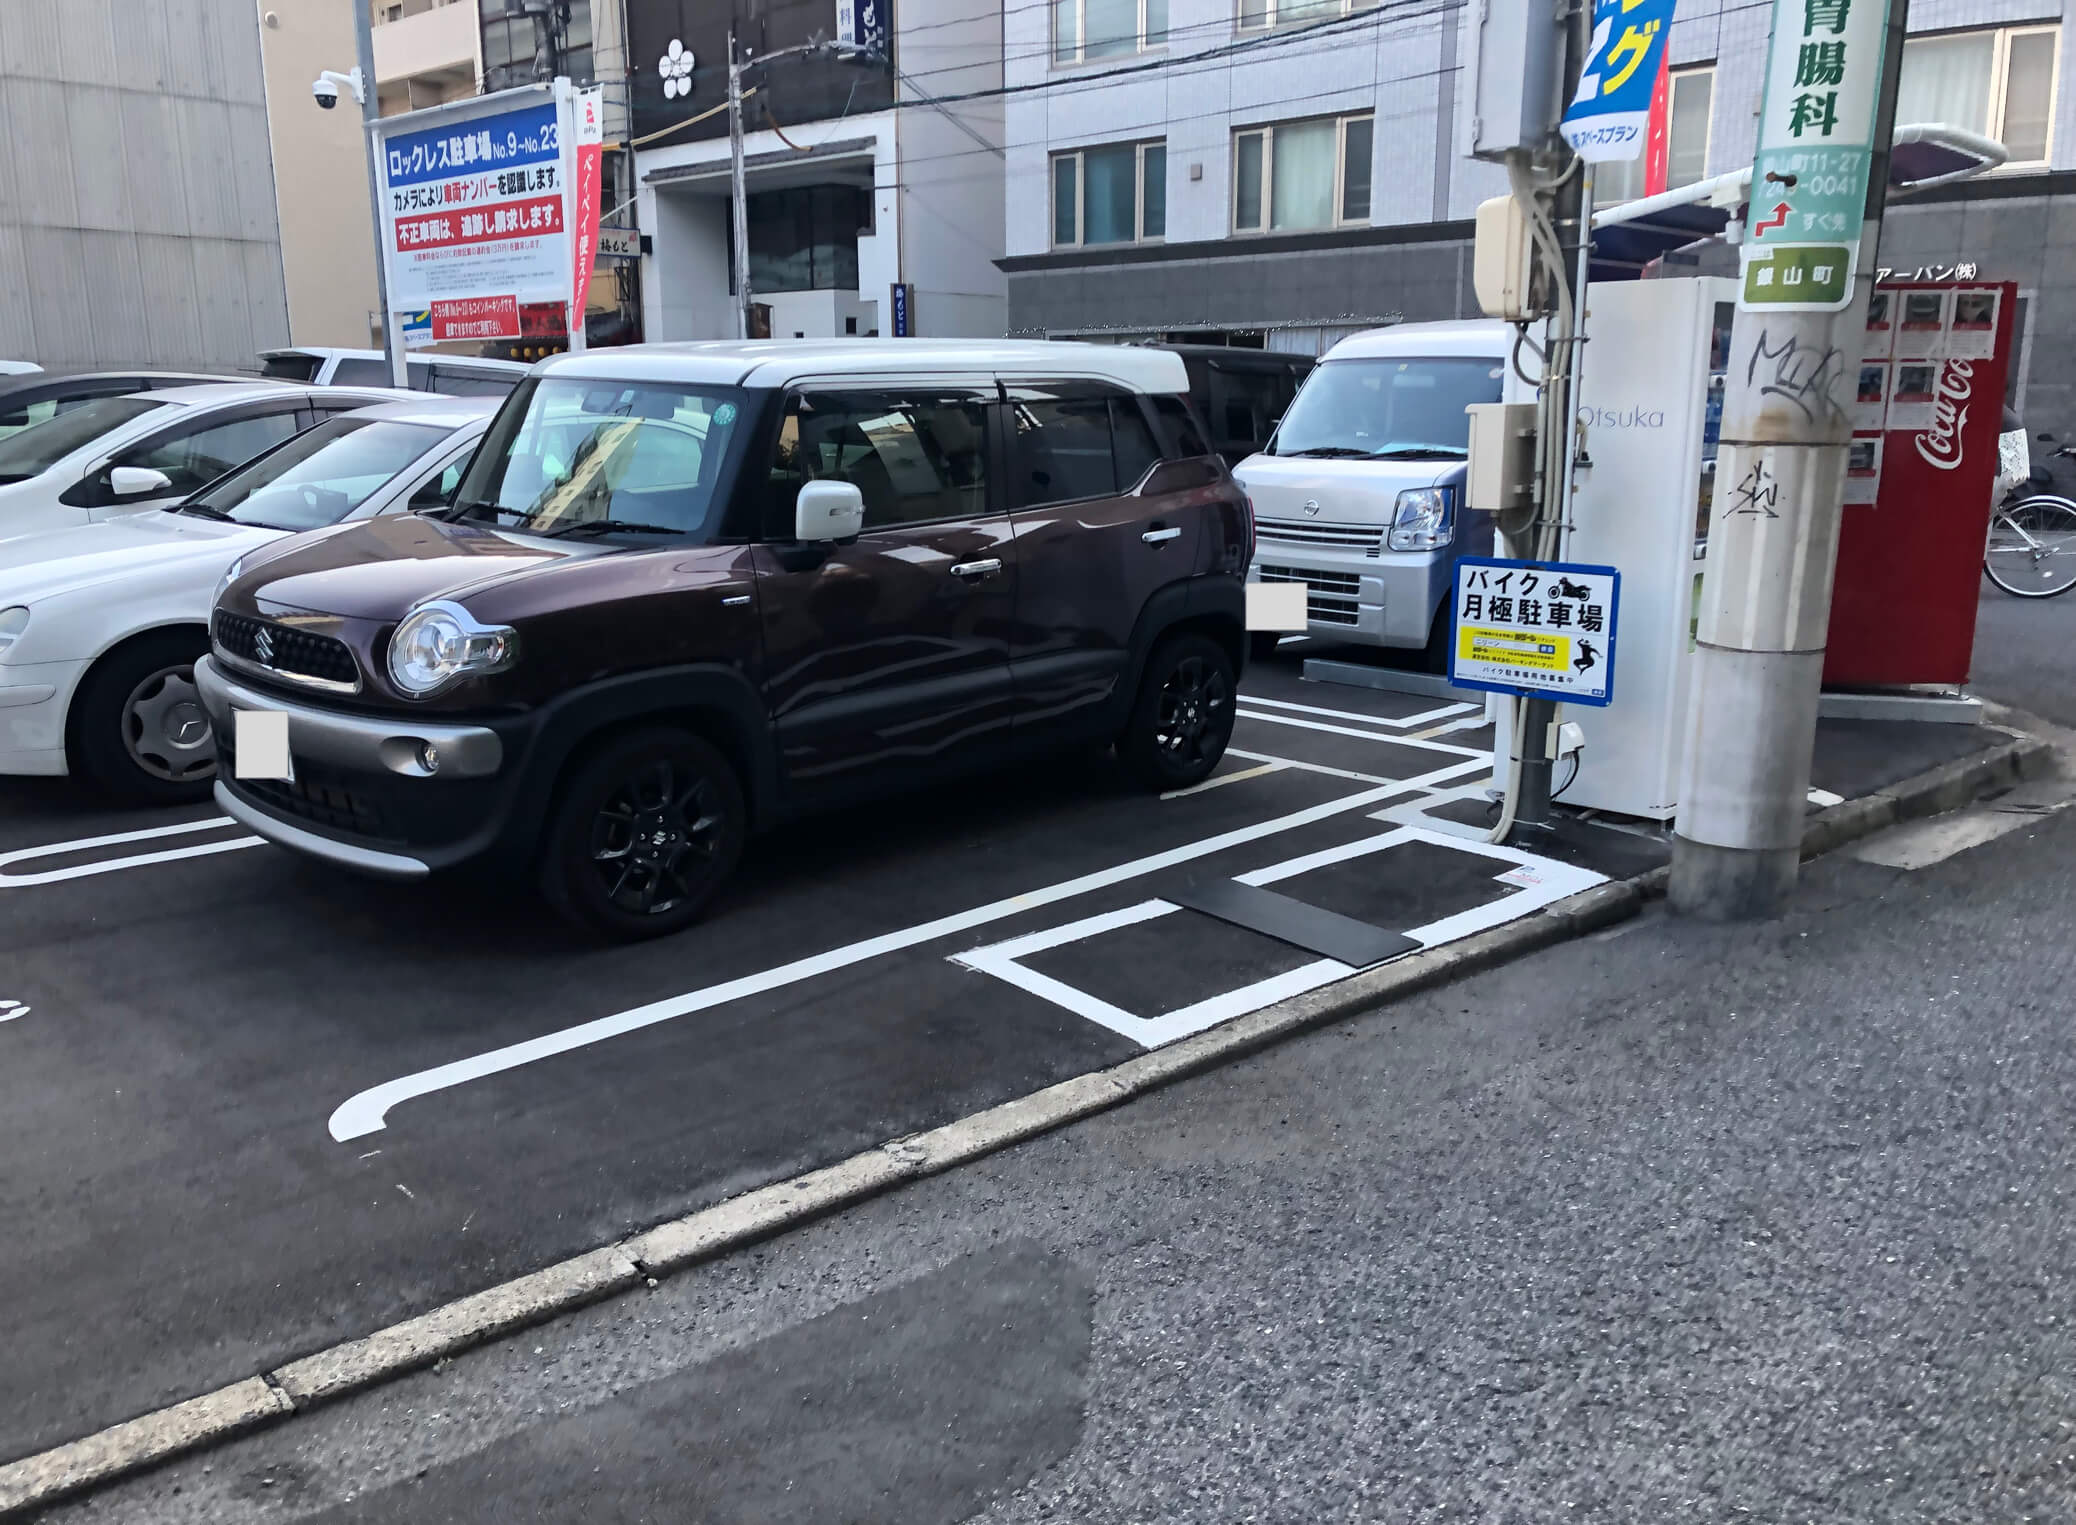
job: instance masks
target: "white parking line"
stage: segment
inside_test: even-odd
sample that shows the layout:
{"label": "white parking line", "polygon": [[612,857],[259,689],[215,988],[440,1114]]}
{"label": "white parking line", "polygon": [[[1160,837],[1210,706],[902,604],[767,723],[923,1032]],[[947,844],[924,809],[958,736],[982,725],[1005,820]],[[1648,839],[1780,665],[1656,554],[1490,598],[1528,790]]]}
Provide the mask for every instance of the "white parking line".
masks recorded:
{"label": "white parking line", "polygon": [[[1473,749],[1422,739],[1409,735],[1398,735],[1362,730],[1289,716],[1238,709],[1236,717],[1356,738],[1384,744],[1436,751],[1461,756],[1489,756],[1489,749]],[[1241,704],[1252,702],[1242,698]]]}
{"label": "white parking line", "polygon": [[764,971],[574,1025],[377,1085],[348,1098],[330,1115],[329,1132],[343,1143],[385,1128],[387,1112],[396,1105],[740,999],[751,997],[1151,874],[1216,853],[1372,806],[1412,788],[1435,788],[1490,765],[1483,754],[1404,781],[1387,783],[1265,821],[794,961]]}
{"label": "white parking line", "polygon": [[1402,729],[1467,713],[1482,707],[1466,703],[1455,703],[1407,717],[1388,717],[1269,699],[1250,694],[1239,695],[1240,703],[1321,716],[1329,718],[1350,720]]}
{"label": "white parking line", "polygon": [[263,838],[251,835],[187,847],[130,855],[55,870],[20,874],[11,871],[16,864],[106,847],[161,839],[179,835],[235,827],[237,823],[225,815],[201,821],[45,845],[0,854],[0,888],[17,888],[55,883],[153,864],[211,855],[263,845]]}
{"label": "white parking line", "polygon": [[[951,961],[999,979],[1152,1049],[1354,974],[1358,969],[1330,959],[1319,960],[1158,1016],[1141,1017],[1067,983],[1024,966],[1021,958],[1170,914],[1184,908],[1156,899],[951,956]],[[1260,887],[1415,841],[1471,853],[1512,865],[1500,878],[1516,892],[1406,931],[1404,935],[1429,948],[1484,931],[1607,881],[1599,874],[1502,845],[1466,843],[1420,827],[1402,826],[1391,831],[1308,854],[1236,876],[1238,883]]]}
{"label": "white parking line", "polygon": [[1282,760],[1268,760],[1263,765],[1218,776],[1197,785],[1160,794],[1158,798],[1163,801],[1187,797],[1226,785],[1259,777],[1281,771],[1290,765]]}

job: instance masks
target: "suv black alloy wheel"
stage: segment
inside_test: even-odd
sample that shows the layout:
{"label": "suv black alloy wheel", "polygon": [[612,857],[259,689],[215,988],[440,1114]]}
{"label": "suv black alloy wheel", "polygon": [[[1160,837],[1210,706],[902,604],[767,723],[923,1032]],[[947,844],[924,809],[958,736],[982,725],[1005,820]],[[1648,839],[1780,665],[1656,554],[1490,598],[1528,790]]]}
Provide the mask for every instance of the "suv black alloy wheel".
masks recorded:
{"label": "suv black alloy wheel", "polygon": [[561,796],[542,865],[543,888],[559,909],[591,928],[617,938],[635,939],[672,933],[693,922],[738,861],[747,831],[746,807],[736,773],[718,750],[690,733],[661,729],[635,732],[610,743],[576,771]]}
{"label": "suv black alloy wheel", "polygon": [[1119,748],[1124,760],[1147,785],[1162,790],[1190,787],[1208,777],[1224,754],[1235,720],[1235,684],[1231,658],[1217,642],[1202,634],[1186,633],[1163,642],[1149,660],[1131,722]]}

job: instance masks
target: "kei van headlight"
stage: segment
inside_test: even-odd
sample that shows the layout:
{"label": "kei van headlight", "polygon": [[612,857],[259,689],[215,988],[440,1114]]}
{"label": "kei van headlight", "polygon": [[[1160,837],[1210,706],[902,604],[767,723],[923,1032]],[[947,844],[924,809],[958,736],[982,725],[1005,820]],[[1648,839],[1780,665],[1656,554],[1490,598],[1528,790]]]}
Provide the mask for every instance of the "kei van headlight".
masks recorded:
{"label": "kei van headlight", "polygon": [[424,605],[407,616],[398,626],[389,644],[388,671],[397,688],[410,695],[424,696],[461,677],[492,673],[509,667],[516,660],[518,649],[517,633],[509,627],[481,625],[462,606],[442,600]]}
{"label": "kei van headlight", "polygon": [[1450,544],[1453,538],[1452,491],[1445,487],[1403,490],[1397,496],[1395,514],[1388,541],[1389,549],[1395,551],[1414,551],[1434,549]]}
{"label": "kei van headlight", "polygon": [[0,661],[6,661],[9,651],[26,629],[30,618],[30,609],[21,605],[0,610]]}
{"label": "kei van headlight", "polygon": [[219,603],[231,584],[243,573],[245,556],[241,555],[232,562],[219,579],[211,596],[211,609]]}

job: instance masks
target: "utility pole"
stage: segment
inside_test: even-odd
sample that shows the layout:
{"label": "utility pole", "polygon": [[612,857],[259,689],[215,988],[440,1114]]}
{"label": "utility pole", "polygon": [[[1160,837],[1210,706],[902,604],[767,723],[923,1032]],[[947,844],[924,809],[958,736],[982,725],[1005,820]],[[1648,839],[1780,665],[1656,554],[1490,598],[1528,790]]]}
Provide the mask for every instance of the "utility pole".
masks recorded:
{"label": "utility pole", "polygon": [[373,233],[383,354],[395,388],[408,389],[408,370],[395,315],[391,310],[387,282],[384,209],[380,203],[379,132],[380,109],[375,71],[370,0],[353,0],[357,54],[356,63],[365,142],[370,205],[373,210]]}
{"label": "utility pole", "polygon": [[1797,879],[1830,609],[1853,388],[1875,268],[1906,21],[1905,0],[1776,0],[1738,307],[1733,326],[1707,571],[1699,616],[1694,687],[1668,894],[1673,910],[1713,921],[1778,915]]}
{"label": "utility pole", "polygon": [[728,118],[729,122],[733,240],[732,257],[736,300],[738,340],[750,338],[751,297],[744,153],[744,130],[742,116],[744,63],[738,54],[735,37],[731,30],[728,41]]}
{"label": "utility pole", "polygon": [[[1523,154],[1508,159],[1517,197],[1525,193],[1545,205],[1556,248],[1546,248],[1548,277],[1556,311],[1550,326],[1548,357],[1537,408],[1537,515],[1525,544],[1513,551],[1524,560],[1559,561],[1570,520],[1576,439],[1576,399],[1583,348],[1586,290],[1589,264],[1592,166],[1577,157],[1554,186],[1534,180],[1531,160]],[[1553,733],[1559,704],[1551,698],[1531,697],[1522,700],[1513,746],[1520,765],[1512,815],[1514,829],[1546,830],[1552,825]],[[1560,100],[1571,99],[1592,48],[1592,0],[1579,0],[1564,32]],[[1554,255],[1568,247],[1574,257],[1570,268]]]}

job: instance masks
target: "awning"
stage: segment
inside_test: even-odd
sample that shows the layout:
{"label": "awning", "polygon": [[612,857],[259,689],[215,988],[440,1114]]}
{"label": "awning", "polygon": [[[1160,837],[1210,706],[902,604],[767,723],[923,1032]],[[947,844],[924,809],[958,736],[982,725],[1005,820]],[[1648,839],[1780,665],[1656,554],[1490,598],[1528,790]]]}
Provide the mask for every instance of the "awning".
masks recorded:
{"label": "awning", "polygon": [[[1595,211],[1590,277],[1594,280],[1638,279],[1646,265],[1666,255],[1722,238],[1733,219],[1742,223],[1749,194],[1750,166],[1675,190]],[[1894,131],[1890,161],[1891,195],[1900,195],[1970,177],[2005,163],[2009,153],[2003,145],[1979,134],[1941,124],[1909,124]]]}
{"label": "awning", "polygon": [[[745,177],[755,175],[761,188],[828,179],[830,169],[862,170],[864,182],[869,184],[878,141],[873,136],[830,141],[801,150],[783,149],[745,155]],[[727,191],[732,170],[725,154],[718,159],[661,167],[641,175],[642,184],[654,187],[665,186]]]}

